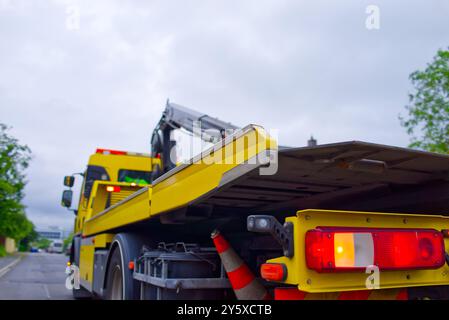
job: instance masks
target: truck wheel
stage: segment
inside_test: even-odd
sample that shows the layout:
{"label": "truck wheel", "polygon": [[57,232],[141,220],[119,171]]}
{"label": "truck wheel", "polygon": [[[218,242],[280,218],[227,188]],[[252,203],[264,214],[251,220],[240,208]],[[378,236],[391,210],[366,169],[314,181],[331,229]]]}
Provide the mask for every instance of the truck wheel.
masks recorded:
{"label": "truck wheel", "polygon": [[88,291],[82,287],[81,287],[78,289],[73,288],[72,291],[73,298],[77,300],[86,299],[92,299],[92,294]]}
{"label": "truck wheel", "polygon": [[107,262],[107,273],[105,276],[105,299],[137,300],[140,298],[140,282],[133,278],[133,270],[129,270],[129,262],[138,258],[144,245],[150,246],[155,244],[148,237],[137,234],[129,233],[119,233],[114,238]]}
{"label": "truck wheel", "polygon": [[108,269],[107,282],[107,289],[106,298],[109,300],[124,300],[123,293],[123,273],[121,257],[119,248],[116,248],[113,253],[110,261]]}

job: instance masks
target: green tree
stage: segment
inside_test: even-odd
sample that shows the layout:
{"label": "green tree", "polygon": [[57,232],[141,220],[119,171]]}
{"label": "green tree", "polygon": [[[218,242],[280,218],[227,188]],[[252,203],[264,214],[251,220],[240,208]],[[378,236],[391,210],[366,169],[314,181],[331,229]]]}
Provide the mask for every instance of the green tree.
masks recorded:
{"label": "green tree", "polygon": [[36,241],[35,245],[37,248],[42,249],[48,249],[52,242],[49,240],[45,238],[40,238]]}
{"label": "green tree", "polygon": [[31,247],[31,244],[38,239],[39,235],[38,234],[35,230],[33,224],[33,227],[31,231],[21,240],[20,239],[19,247],[19,251],[26,252],[24,251],[29,251]]}
{"label": "green tree", "polygon": [[33,224],[27,218],[25,214],[25,208],[22,202],[24,195],[24,188],[26,184],[25,176],[24,172],[28,165],[31,158],[31,151],[27,146],[19,144],[18,140],[8,134],[8,127],[0,122],[0,235],[19,240],[27,236],[33,229]]}
{"label": "green tree", "polygon": [[74,235],[72,231],[66,239],[64,239],[63,246],[63,250],[65,251],[70,244],[71,244],[73,239],[73,235]]}
{"label": "green tree", "polygon": [[6,248],[5,250],[4,246],[0,245],[0,257],[3,257],[7,255]]}
{"label": "green tree", "polygon": [[433,60],[423,71],[417,70],[410,75],[410,79],[415,89],[414,93],[409,95],[409,103],[406,107],[408,114],[407,118],[400,117],[401,123],[406,129],[411,138],[411,142],[410,147],[417,148],[434,152],[445,153],[449,153],[449,50],[439,50]]}

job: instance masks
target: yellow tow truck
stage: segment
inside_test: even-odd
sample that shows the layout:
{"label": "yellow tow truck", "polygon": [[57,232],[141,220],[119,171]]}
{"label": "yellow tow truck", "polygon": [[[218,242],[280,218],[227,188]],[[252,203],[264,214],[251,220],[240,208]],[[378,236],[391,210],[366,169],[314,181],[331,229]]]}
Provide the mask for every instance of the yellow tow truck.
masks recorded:
{"label": "yellow tow truck", "polygon": [[[100,149],[90,157],[83,181],[75,222],[75,233],[69,263],[78,267],[81,287],[73,290],[74,298],[95,297],[107,299],[243,299],[273,298],[281,299],[449,299],[449,156],[408,149],[356,141],[291,148],[280,146],[262,126],[250,125],[242,128],[173,103],[167,102],[166,109],[153,133],[151,155]],[[214,145],[188,160],[177,165],[172,132],[177,129],[185,130]],[[72,189],[63,192],[62,205],[69,208],[72,202]],[[74,184],[74,176],[66,176],[63,184],[71,188]],[[260,288],[267,291],[261,295]]]}

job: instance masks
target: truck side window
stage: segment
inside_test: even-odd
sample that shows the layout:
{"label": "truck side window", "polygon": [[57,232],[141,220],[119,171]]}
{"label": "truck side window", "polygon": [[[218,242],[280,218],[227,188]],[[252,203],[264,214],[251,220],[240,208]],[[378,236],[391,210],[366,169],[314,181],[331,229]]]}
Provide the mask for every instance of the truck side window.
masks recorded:
{"label": "truck side window", "polygon": [[94,181],[99,180],[105,181],[109,181],[111,179],[110,178],[106,171],[104,167],[98,166],[89,165],[86,172],[84,191],[84,198],[89,199]]}
{"label": "truck side window", "polygon": [[118,182],[123,182],[132,183],[132,182],[140,184],[150,184],[152,179],[151,178],[151,172],[149,171],[130,170],[126,169],[120,169],[118,172]]}

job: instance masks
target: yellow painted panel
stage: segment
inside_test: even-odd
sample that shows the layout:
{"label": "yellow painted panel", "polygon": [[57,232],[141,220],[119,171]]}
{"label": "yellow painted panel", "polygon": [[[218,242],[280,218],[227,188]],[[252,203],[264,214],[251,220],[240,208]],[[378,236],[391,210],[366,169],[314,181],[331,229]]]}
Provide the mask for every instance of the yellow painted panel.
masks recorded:
{"label": "yellow painted panel", "polygon": [[[112,154],[108,155],[100,154],[95,153],[89,157],[88,165],[100,166],[105,168],[110,178],[110,181],[98,181],[99,185],[104,184],[125,185],[130,186],[131,184],[117,182],[118,178],[118,171],[121,169],[147,171],[151,171],[155,165],[160,165],[160,159],[152,158],[148,156],[122,155],[116,155]],[[78,208],[78,213],[75,222],[75,233],[82,232],[84,221],[89,219],[92,214],[91,202],[94,195],[91,195],[91,199],[86,199],[81,192]],[[104,209],[104,204],[105,199],[98,199],[102,197],[101,193],[97,199],[97,204],[93,211],[97,213]],[[92,187],[92,194],[95,190],[95,186]]]}
{"label": "yellow painted panel", "polygon": [[116,207],[111,207],[106,211],[94,216],[85,222],[82,235],[87,236],[99,233],[145,219],[150,218],[150,192],[151,188],[145,188],[135,194],[132,199],[125,201]]}
{"label": "yellow painted panel", "polygon": [[94,242],[95,248],[106,248],[112,241],[115,235],[115,234],[106,233],[104,234],[100,234],[95,236],[94,239],[95,239]]}
{"label": "yellow painted panel", "polygon": [[118,181],[118,170],[121,169],[137,170],[144,171],[152,171],[153,162],[159,162],[159,159],[154,159],[150,157],[137,156],[121,155],[114,155],[94,154],[90,156],[88,164],[93,165],[100,166],[105,168],[109,176],[111,181]]}
{"label": "yellow painted panel", "polygon": [[[128,193],[134,189],[134,193],[146,186],[142,186],[134,185],[130,183],[120,182],[99,181],[95,181],[93,185],[91,194],[86,215],[86,220],[88,220],[94,216],[104,211],[109,195],[109,192],[106,190],[108,186],[118,186],[122,188],[127,190],[126,193]],[[120,194],[122,192],[116,194]]]}
{"label": "yellow painted panel", "polygon": [[80,253],[80,278],[90,283],[92,283],[93,273],[94,255],[95,247],[92,243],[92,245],[83,245],[82,243]]}
{"label": "yellow painted panel", "polygon": [[[384,213],[354,212],[347,211],[311,210],[298,211],[296,217],[290,217],[285,220],[294,224],[294,258],[281,257],[269,260],[269,262],[283,263],[287,266],[288,274],[285,283],[297,285],[300,290],[308,292],[328,292],[362,290],[366,289],[365,283],[369,274],[355,272],[333,273],[319,273],[307,268],[305,253],[305,233],[309,230],[314,229],[319,226],[352,227],[389,228],[427,228],[440,230],[449,228],[449,218],[444,216],[412,215]],[[420,286],[443,285],[449,285],[449,267],[446,263],[442,268],[431,270],[380,271],[380,289]],[[445,247],[449,249],[449,239],[445,239]]]}
{"label": "yellow painted panel", "polygon": [[[146,219],[151,217],[186,205],[218,187],[224,174],[245,161],[254,157],[259,154],[277,147],[276,143],[261,127],[251,126],[245,130],[243,135],[223,146],[216,146],[213,153],[204,155],[200,159],[153,186],[148,186],[145,190],[134,194],[133,198],[124,201],[100,213],[93,212],[89,214],[83,230],[83,235],[92,235]],[[97,186],[102,183],[96,182]],[[226,152],[220,152],[226,149]]]}
{"label": "yellow painted panel", "polygon": [[223,176],[223,174],[236,167],[246,161],[267,150],[273,150],[277,148],[275,141],[267,135],[263,128],[255,126],[251,126],[244,134],[223,147],[217,149],[211,154],[202,155],[203,157],[179,172],[158,183],[153,187],[152,196],[152,204],[151,215],[154,215],[184,206],[218,187]]}

